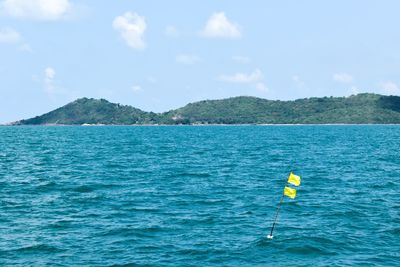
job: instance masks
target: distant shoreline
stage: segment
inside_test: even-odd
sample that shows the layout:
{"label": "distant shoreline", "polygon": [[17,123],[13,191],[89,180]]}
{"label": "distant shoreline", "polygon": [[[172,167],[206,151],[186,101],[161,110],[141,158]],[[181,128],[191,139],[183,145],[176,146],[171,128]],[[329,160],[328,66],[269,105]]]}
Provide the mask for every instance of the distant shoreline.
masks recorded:
{"label": "distant shoreline", "polygon": [[102,125],[132,126],[185,125],[205,126],[211,125],[348,125],[391,124],[400,124],[400,97],[365,93],[346,97],[332,97],[308,98],[289,101],[270,100],[266,99],[246,96],[241,96],[217,100],[206,100],[190,103],[180,108],[161,113],[148,112],[133,107],[110,102],[104,99],[80,98],[61,107],[39,116],[14,122],[6,123],[10,125],[81,125],[85,126]]}
{"label": "distant shoreline", "polygon": [[156,126],[165,127],[184,127],[191,126],[200,127],[204,127],[213,126],[211,127],[220,126],[233,126],[231,127],[240,126],[289,126],[287,127],[296,126],[400,126],[400,124],[372,124],[374,123],[368,124],[359,124],[337,123],[329,123],[325,124],[132,124],[134,125],[126,124],[127,125],[121,124],[112,124],[96,125],[98,124],[90,125],[66,124],[53,124],[31,125],[20,125],[4,124],[0,124],[0,127],[158,127]]}

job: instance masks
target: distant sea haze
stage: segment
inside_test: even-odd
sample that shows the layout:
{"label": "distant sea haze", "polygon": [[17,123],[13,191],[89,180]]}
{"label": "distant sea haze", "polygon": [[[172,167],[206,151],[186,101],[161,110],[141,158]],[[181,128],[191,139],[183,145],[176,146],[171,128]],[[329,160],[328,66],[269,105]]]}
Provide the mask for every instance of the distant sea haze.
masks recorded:
{"label": "distant sea haze", "polygon": [[[399,262],[400,178],[400,125],[277,126],[270,127],[244,126],[196,127],[191,126],[115,127],[29,127],[0,127],[0,254],[0,266],[40,266],[57,264],[68,266],[129,266],[133,265],[162,266],[323,266],[330,264],[340,266],[397,266]],[[288,198],[284,200],[274,232],[273,240],[267,239],[278,202],[290,171],[300,175],[302,180],[294,200]]]}
{"label": "distant sea haze", "polygon": [[220,125],[265,124],[400,124],[400,96],[386,96],[374,94],[360,94],[355,96],[345,97],[331,97],[300,99],[293,101],[274,101],[253,97],[236,97],[219,100],[207,100],[189,104],[181,108],[162,113],[145,112],[134,107],[111,103],[103,99],[95,99],[81,98],[60,108],[40,116],[11,123],[11,125],[144,125],[201,125],[216,124]]}

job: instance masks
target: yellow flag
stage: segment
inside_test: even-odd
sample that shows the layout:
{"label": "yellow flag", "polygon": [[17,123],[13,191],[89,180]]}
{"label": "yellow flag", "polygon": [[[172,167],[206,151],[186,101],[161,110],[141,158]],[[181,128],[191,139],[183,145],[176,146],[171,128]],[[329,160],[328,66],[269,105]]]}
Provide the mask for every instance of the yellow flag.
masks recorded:
{"label": "yellow flag", "polygon": [[285,195],[293,199],[295,198],[296,194],[296,189],[291,188],[289,187],[285,187],[284,190],[284,195]]}
{"label": "yellow flag", "polygon": [[293,184],[291,185],[299,186],[300,184],[300,180],[301,182],[300,176],[296,175],[292,173],[291,172],[288,179],[288,183]]}

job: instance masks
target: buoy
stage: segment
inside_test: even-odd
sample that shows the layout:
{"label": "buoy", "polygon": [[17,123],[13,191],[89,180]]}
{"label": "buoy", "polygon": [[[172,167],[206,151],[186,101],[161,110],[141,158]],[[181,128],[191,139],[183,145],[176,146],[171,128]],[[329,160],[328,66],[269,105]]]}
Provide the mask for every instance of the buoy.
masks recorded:
{"label": "buoy", "polygon": [[293,199],[296,197],[296,189],[289,187],[286,185],[291,184],[299,187],[301,179],[300,176],[296,175],[291,172],[290,173],[288,179],[284,188],[284,190],[280,201],[278,205],[274,220],[272,225],[270,233],[267,237],[269,239],[273,239],[273,232],[278,216],[279,212],[285,196],[287,196]]}

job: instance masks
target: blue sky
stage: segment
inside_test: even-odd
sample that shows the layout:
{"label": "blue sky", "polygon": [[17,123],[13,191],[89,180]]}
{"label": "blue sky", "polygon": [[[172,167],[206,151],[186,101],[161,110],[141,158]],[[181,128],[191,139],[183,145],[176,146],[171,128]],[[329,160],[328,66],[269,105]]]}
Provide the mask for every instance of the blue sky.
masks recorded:
{"label": "blue sky", "polygon": [[0,0],[0,123],[8,122],[41,114],[81,97],[105,98],[113,102],[132,105],[147,111],[160,112],[179,107],[191,102],[206,99],[216,99],[242,95],[285,100],[316,96],[344,96],[364,92],[400,95],[400,30],[399,1],[337,0],[333,1],[287,0],[278,1],[252,0],[247,1],[215,0],[189,1],[119,0],[109,1],[85,0]]}

